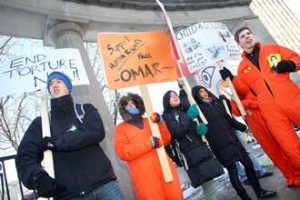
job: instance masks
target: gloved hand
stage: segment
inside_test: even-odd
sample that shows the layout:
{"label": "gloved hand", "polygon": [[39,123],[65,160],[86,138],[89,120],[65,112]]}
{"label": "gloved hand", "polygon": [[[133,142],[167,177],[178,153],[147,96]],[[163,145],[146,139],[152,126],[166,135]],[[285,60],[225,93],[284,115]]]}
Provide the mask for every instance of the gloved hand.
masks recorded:
{"label": "gloved hand", "polygon": [[225,95],[221,94],[220,93],[219,98],[222,102],[222,100],[226,100],[227,102],[227,97]]}
{"label": "gloved hand", "polygon": [[208,130],[206,125],[203,123],[199,123],[196,128],[197,134],[200,136],[202,136],[206,134]]}
{"label": "gloved hand", "polygon": [[295,71],[296,67],[295,63],[293,61],[289,60],[284,60],[280,61],[277,65],[276,68],[277,73],[280,73],[291,72]]}
{"label": "gloved hand", "polygon": [[152,147],[155,148],[160,148],[163,144],[162,140],[159,138],[155,136],[150,136],[149,140]]}
{"label": "gloved hand", "polygon": [[57,183],[55,179],[52,178],[44,171],[35,176],[34,179],[34,186],[37,191],[38,195],[41,197],[48,198],[56,196],[62,192],[64,189],[65,191],[65,187]]}
{"label": "gloved hand", "polygon": [[51,137],[47,137],[47,136],[43,138],[42,138],[41,142],[39,144],[39,148],[41,152],[43,152],[47,150],[50,150],[55,151],[57,149],[54,141]]}
{"label": "gloved hand", "polygon": [[196,104],[194,104],[190,106],[187,112],[187,115],[193,119],[197,118],[199,116],[199,112],[198,108]]}
{"label": "gloved hand", "polygon": [[163,120],[160,114],[156,112],[152,113],[150,116],[150,120],[154,123],[161,124]]}
{"label": "gloved hand", "polygon": [[245,132],[247,130],[247,126],[241,123],[237,123],[235,126],[236,129],[242,132]]}
{"label": "gloved hand", "polygon": [[184,81],[182,79],[178,79],[180,80],[177,80],[178,86],[180,89],[183,89],[184,85]]}
{"label": "gloved hand", "polygon": [[230,71],[225,67],[223,69],[219,70],[221,76],[223,80],[224,80],[229,77],[231,81],[232,80],[233,80],[234,77]]}

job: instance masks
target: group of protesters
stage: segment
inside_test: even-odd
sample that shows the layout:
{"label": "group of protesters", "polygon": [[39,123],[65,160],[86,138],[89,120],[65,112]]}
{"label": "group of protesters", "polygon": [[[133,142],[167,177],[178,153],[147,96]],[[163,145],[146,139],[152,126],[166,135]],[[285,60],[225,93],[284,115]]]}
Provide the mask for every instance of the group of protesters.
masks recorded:
{"label": "group of protesters", "polygon": [[[116,128],[114,134],[114,146],[116,155],[127,163],[136,198],[142,200],[152,199],[171,200],[179,200],[184,199],[176,167],[183,167],[189,176],[192,186],[196,187],[202,186],[205,200],[217,200],[217,192],[214,179],[224,173],[224,167],[228,172],[230,182],[240,198],[244,200],[252,199],[241,182],[238,171],[238,163],[243,164],[247,179],[258,198],[270,198],[276,196],[276,191],[263,189],[258,178],[266,176],[267,172],[262,171],[260,176],[256,171],[253,160],[237,136],[237,131],[244,132],[250,127],[252,134],[268,156],[283,174],[287,181],[287,187],[300,187],[300,141],[292,125],[300,126],[300,104],[296,102],[300,96],[299,87],[289,79],[289,73],[300,69],[300,56],[293,51],[275,44],[263,45],[255,41],[252,31],[247,27],[243,27],[235,32],[235,39],[243,50],[242,59],[235,77],[226,67],[220,71],[223,79],[231,78],[247,114],[245,118],[248,126],[237,121],[225,108],[223,103],[224,97],[217,97],[204,87],[199,85],[192,87],[191,91],[183,90],[184,85],[180,85],[180,93],[169,89],[162,98],[162,102],[164,110],[162,114],[154,113],[150,116],[150,121],[144,116],[145,106],[142,98],[138,94],[130,93],[121,97],[118,104],[119,112],[123,120]],[[53,72],[48,76],[47,87],[52,97],[51,102],[50,121],[51,137],[43,137],[41,116],[34,119],[26,131],[18,149],[16,163],[18,174],[23,184],[29,189],[35,190],[38,196],[48,198],[52,197],[59,200],[69,199],[82,200],[117,200],[125,199],[119,186],[110,161],[99,144],[105,138],[105,132],[101,117],[95,107],[91,104],[84,104],[78,109],[71,96],[72,84],[69,78],[65,74],[58,72]],[[173,180],[166,183],[157,152],[158,148],[165,148]],[[50,176],[42,166],[43,152],[52,150],[55,169],[55,178]],[[228,104],[233,115],[241,115],[233,98]],[[162,137],[157,137],[152,134],[150,123],[157,123]],[[190,104],[188,97],[189,91],[196,104]],[[204,115],[206,122],[199,116],[199,108]],[[83,111],[83,118],[77,113]],[[274,56],[278,62],[274,65]]]}

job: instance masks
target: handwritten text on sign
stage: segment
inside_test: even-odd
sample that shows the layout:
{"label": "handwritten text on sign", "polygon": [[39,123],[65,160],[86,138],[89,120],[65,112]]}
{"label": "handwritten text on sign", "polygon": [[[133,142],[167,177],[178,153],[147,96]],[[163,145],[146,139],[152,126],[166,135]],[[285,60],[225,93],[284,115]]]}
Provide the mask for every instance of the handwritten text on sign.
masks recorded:
{"label": "handwritten text on sign", "polygon": [[180,47],[183,56],[188,66],[190,73],[197,71],[201,69],[206,66],[215,65],[215,62],[219,59],[240,59],[240,51],[233,37],[224,23],[220,22],[201,22],[179,30],[176,34],[176,38]]}
{"label": "handwritten text on sign", "polygon": [[[47,75],[53,71],[57,71],[62,72],[68,75],[72,81],[73,85],[84,85],[89,83],[81,58],[79,50],[75,49],[56,49],[51,51],[43,52],[37,52],[31,55],[16,58],[5,62],[0,65],[0,83],[2,87],[0,87],[0,96],[4,96],[15,93],[30,92],[37,90],[41,88],[46,87]],[[9,87],[4,87],[2,86],[9,85]]]}
{"label": "handwritten text on sign", "polygon": [[103,63],[106,75],[107,84],[110,89],[115,89],[133,86],[135,85],[173,80],[177,79],[176,63],[171,54],[170,45],[166,32],[160,31],[154,32],[132,33],[100,33],[98,36],[98,40],[102,55]]}

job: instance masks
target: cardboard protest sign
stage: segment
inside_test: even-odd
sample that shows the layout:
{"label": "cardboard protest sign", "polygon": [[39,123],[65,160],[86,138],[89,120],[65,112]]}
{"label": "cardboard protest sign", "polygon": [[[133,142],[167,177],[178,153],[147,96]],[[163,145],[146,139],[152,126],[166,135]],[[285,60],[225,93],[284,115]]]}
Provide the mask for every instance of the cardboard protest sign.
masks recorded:
{"label": "cardboard protest sign", "polygon": [[[102,33],[98,34],[98,41],[102,57],[103,64],[105,71],[107,84],[110,89],[115,89],[138,85],[140,85],[140,89],[142,94],[146,110],[148,117],[152,114],[153,110],[146,83],[160,82],[172,80],[176,80],[178,76],[176,62],[171,52],[169,41],[166,31],[156,31],[154,32],[130,33]],[[161,166],[165,181],[168,182],[173,181],[173,177],[164,148],[156,149]],[[152,135],[161,138],[161,136],[157,124],[152,123],[149,118],[149,124],[151,129]]]}
{"label": "cardboard protest sign", "polygon": [[188,66],[189,72],[192,73],[201,69],[206,66],[215,65],[216,60],[217,58],[228,59],[240,59],[240,51],[233,37],[228,29],[224,23],[220,22],[201,22],[179,30],[176,34],[176,39],[179,45],[183,56]]}
{"label": "cardboard protest sign", "polygon": [[[69,76],[71,80],[73,85],[85,85],[89,84],[89,83],[84,67],[79,50],[67,48],[68,49],[56,49],[45,52],[36,52],[30,55],[15,58],[4,62],[0,64],[0,84],[2,85],[0,88],[0,96],[4,96],[15,93],[31,92],[46,87],[47,75],[53,71],[57,71],[62,72]],[[9,87],[2,87],[6,85],[9,85]]]}
{"label": "cardboard protest sign", "polygon": [[166,31],[155,31],[153,32],[125,33],[102,33],[98,34],[98,41],[102,56],[103,66],[105,70],[106,79],[109,89],[115,89],[156,82],[163,82],[177,79],[176,62],[171,53],[169,41]]}

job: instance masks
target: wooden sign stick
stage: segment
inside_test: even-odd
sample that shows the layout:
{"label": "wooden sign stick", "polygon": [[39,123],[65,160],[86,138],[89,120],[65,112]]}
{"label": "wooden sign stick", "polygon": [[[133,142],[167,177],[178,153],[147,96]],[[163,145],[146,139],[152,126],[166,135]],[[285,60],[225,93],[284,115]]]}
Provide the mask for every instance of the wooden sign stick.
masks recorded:
{"label": "wooden sign stick", "polygon": [[[47,93],[47,89],[45,88],[41,90],[41,111],[42,125],[42,129],[43,137],[47,136],[50,137],[51,137],[49,120],[48,107]],[[43,162],[45,169],[49,175],[53,178],[55,177],[54,172],[53,158],[53,154],[51,150],[48,150],[44,152],[44,157]]]}
{"label": "wooden sign stick", "polygon": [[[236,102],[238,109],[239,107],[240,112],[243,117],[246,115],[246,112],[241,102],[233,85],[232,82],[229,77],[225,79],[227,80],[226,81],[232,93],[234,101]],[[224,67],[224,60],[222,59],[223,60],[218,60],[217,63],[219,65],[220,69],[223,69]]]}
{"label": "wooden sign stick", "polygon": [[[152,122],[149,118],[153,112],[153,108],[151,103],[150,98],[147,87],[146,85],[141,85],[139,87],[142,94],[144,103],[146,108],[146,112],[148,117],[149,122],[151,131],[153,136],[159,137],[161,140],[161,137],[159,129],[157,124]],[[157,148],[157,152],[161,166],[164,177],[165,182],[169,182],[173,181],[173,178],[170,167],[164,147],[159,147],[161,148]]]}

